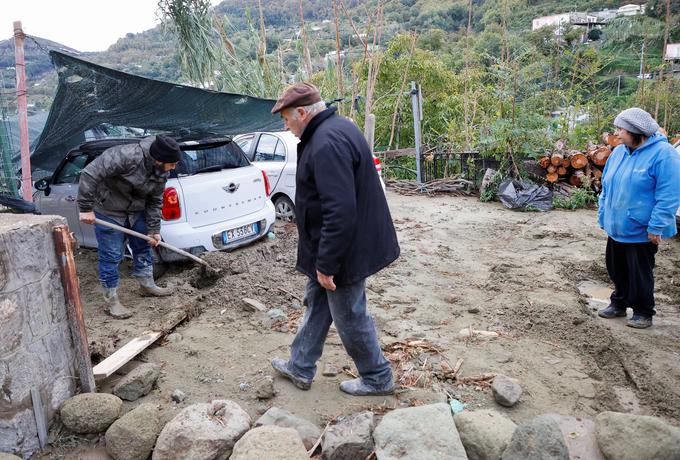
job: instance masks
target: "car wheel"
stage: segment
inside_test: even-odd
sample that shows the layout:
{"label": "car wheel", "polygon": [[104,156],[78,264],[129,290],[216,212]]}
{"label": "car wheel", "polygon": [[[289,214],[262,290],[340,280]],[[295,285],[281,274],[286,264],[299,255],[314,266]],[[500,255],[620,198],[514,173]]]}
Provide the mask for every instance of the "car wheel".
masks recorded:
{"label": "car wheel", "polygon": [[285,222],[291,222],[295,221],[295,207],[292,201],[286,196],[282,195],[277,198],[274,203],[275,207],[276,217],[280,219]]}
{"label": "car wheel", "polygon": [[153,261],[153,277],[155,281],[160,278],[167,272],[168,268],[168,264],[164,262],[160,257],[156,248],[152,249]]}

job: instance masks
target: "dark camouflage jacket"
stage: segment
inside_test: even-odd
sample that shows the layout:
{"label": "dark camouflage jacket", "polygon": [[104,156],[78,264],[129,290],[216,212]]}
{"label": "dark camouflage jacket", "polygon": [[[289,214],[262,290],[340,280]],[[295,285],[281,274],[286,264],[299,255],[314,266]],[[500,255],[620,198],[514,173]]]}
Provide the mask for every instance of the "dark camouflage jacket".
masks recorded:
{"label": "dark camouflage jacket", "polygon": [[144,212],[149,235],[160,231],[163,194],[168,175],[159,173],[155,167],[155,162],[149,153],[149,147],[155,138],[153,136],[144,139],[137,143],[115,146],[108,149],[83,169],[80,178],[77,202],[80,212],[96,211],[122,222],[128,217],[132,223],[139,213]]}

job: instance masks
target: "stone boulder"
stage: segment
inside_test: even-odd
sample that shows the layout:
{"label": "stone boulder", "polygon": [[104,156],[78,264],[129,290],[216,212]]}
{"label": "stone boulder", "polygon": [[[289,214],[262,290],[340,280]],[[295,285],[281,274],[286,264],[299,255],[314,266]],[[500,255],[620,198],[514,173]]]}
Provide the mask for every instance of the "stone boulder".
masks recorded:
{"label": "stone boulder", "polygon": [[517,425],[513,421],[496,411],[492,410],[479,410],[475,411],[464,411],[454,415],[454,421],[469,460],[498,460],[502,455],[510,441]]}
{"label": "stone boulder", "polygon": [[493,380],[491,389],[496,402],[505,407],[512,407],[518,402],[522,394],[522,388],[517,380],[511,378],[504,375],[497,375]]}
{"label": "stone boulder", "polygon": [[153,363],[142,363],[122,378],[113,389],[113,393],[122,399],[129,401],[134,401],[146,395],[152,390],[153,386],[160,374],[160,366]]}
{"label": "stone boulder", "polygon": [[329,427],[324,436],[322,444],[323,448],[322,453],[324,460],[344,460],[365,459],[373,452],[374,446],[372,435],[374,427],[374,414],[371,412],[364,412],[340,418],[337,423]]}
{"label": "stone boulder", "polygon": [[289,412],[276,407],[272,407],[263,414],[254,424],[255,427],[264,426],[270,426],[274,425],[279,427],[288,428],[292,428],[296,430],[306,449],[310,449],[316,442],[321,435],[321,431],[317,426],[306,420],[298,417]]}
{"label": "stone boulder", "polygon": [[104,432],[120,415],[122,407],[122,403],[121,399],[113,395],[105,393],[83,393],[75,396],[64,402],[60,408],[61,419],[64,425],[73,432],[83,434]]}
{"label": "stone boulder", "polygon": [[194,404],[187,407],[178,414],[162,429],[152,456],[152,460],[181,460],[186,459],[199,460],[228,459],[236,442],[250,428],[251,420],[248,414],[234,402],[227,400],[215,400],[209,403]]}
{"label": "stone boulder", "polygon": [[235,445],[230,460],[309,460],[309,456],[296,430],[292,428],[286,428],[275,426],[262,426],[247,432]]}
{"label": "stone boulder", "polygon": [[107,430],[105,436],[107,452],[116,460],[146,460],[152,452],[154,445],[162,427],[157,406],[150,404],[142,404],[115,421]]}
{"label": "stone boulder", "polygon": [[14,455],[0,452],[0,460],[22,460],[22,458]]}
{"label": "stone boulder", "polygon": [[559,425],[571,459],[604,460],[603,455],[599,449],[595,433],[595,424],[592,420],[560,415],[551,413],[544,416],[554,420]]}
{"label": "stone boulder", "polygon": [[520,425],[516,428],[508,446],[502,456],[502,460],[569,460],[569,454],[559,426],[553,419],[545,416],[538,416],[528,423]]}
{"label": "stone boulder", "polygon": [[457,431],[449,405],[445,403],[428,405],[394,410],[385,415],[374,431],[375,451],[378,459],[383,460],[464,460],[468,458]]}
{"label": "stone boulder", "polygon": [[655,417],[611,412],[602,412],[596,418],[596,435],[599,447],[606,458],[610,460],[627,460],[631,459],[640,460],[663,460],[680,459],[680,429],[672,426]]}

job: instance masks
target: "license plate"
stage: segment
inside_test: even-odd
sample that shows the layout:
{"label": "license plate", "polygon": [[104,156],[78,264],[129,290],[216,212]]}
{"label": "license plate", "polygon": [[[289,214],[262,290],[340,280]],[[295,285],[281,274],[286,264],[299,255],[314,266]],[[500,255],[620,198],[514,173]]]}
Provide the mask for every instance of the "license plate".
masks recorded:
{"label": "license plate", "polygon": [[253,223],[225,231],[222,234],[222,240],[224,244],[230,243],[253,235],[258,233],[258,223]]}

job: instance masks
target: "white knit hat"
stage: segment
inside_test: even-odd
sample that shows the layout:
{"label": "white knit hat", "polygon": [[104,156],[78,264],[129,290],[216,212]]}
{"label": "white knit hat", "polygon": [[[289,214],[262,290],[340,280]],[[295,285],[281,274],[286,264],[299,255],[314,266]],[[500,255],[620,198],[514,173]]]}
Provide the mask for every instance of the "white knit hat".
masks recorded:
{"label": "white knit hat", "polygon": [[614,121],[614,126],[624,129],[631,133],[644,135],[646,137],[650,137],[656,133],[659,128],[658,124],[649,113],[640,108],[634,107],[625,110],[618,114]]}

